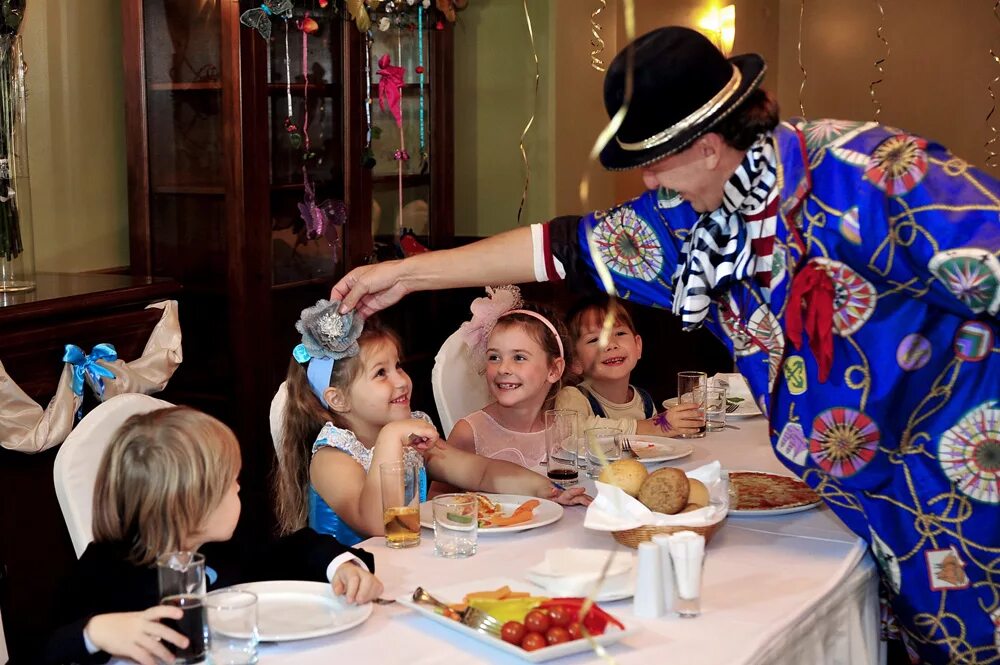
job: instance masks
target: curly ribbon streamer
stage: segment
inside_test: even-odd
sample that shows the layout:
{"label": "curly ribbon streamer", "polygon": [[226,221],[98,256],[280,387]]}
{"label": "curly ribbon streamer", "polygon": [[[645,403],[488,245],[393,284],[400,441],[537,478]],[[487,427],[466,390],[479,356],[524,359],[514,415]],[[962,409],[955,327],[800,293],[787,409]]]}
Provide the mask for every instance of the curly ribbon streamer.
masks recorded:
{"label": "curly ribbon streamer", "polygon": [[540,78],[540,71],[539,62],[527,0],[523,0],[523,5],[535,68],[535,73],[531,115],[520,136],[519,147],[525,169],[525,180],[522,195],[517,214],[517,223],[520,224],[522,214],[525,206],[530,184],[530,167],[524,144],[525,137],[533,124],[537,107],[538,94]]}
{"label": "curly ribbon streamer", "polygon": [[879,59],[875,61],[874,65],[878,72],[880,77],[870,83],[869,90],[874,109],[874,119],[877,120],[882,107],[876,96],[876,92],[875,87],[883,81],[884,70],[883,66],[890,54],[891,50],[888,42],[883,35],[885,27],[885,14],[880,0],[876,0],[876,4],[880,14],[880,24],[876,32],[878,39],[885,45],[885,57]]}
{"label": "curly ribbon streamer", "polygon": [[[992,104],[991,108],[985,119],[987,125],[990,133],[990,138],[985,142],[984,147],[986,151],[985,163],[991,167],[997,167],[998,155],[993,146],[998,140],[998,130],[991,122],[992,117],[996,111],[996,96],[993,87],[1000,79],[1000,73],[997,76],[992,79],[987,88]],[[997,0],[993,6],[993,13],[998,22],[1000,22],[1000,13],[998,13],[998,7],[1000,7],[1000,0]],[[1000,65],[1000,56],[990,47],[989,52],[991,57],[996,64]]]}
{"label": "curly ribbon streamer", "polygon": [[803,95],[806,84],[807,76],[807,72],[803,64],[802,57],[802,49],[803,21],[805,5],[805,0],[801,0],[799,22],[797,50],[798,56],[798,64],[802,75],[802,79],[800,85],[798,97],[799,107],[801,117],[805,118],[806,114],[804,108]]}
{"label": "curly ribbon streamer", "polygon": [[367,30],[364,37],[365,45],[365,70],[366,82],[365,105],[366,127],[366,136],[365,149],[367,150],[371,147],[372,141],[372,93],[371,48],[373,40],[372,32]]}
{"label": "curly ribbon streamer", "polygon": [[99,397],[103,397],[104,389],[104,378],[116,379],[115,374],[108,369],[98,364],[97,361],[114,362],[117,358],[117,352],[113,345],[105,343],[95,345],[90,354],[85,354],[81,348],[72,344],[65,345],[64,349],[63,362],[73,365],[73,370],[72,390],[78,396],[82,396],[85,377],[90,379],[91,384]]}
{"label": "curly ribbon streamer", "polygon": [[598,17],[607,6],[606,0],[599,0],[600,5],[595,11],[591,13],[591,33],[592,37],[590,42],[591,48],[591,65],[596,71],[605,72],[604,62],[600,56],[603,52],[605,48],[605,42],[601,36],[602,26],[597,20]]}

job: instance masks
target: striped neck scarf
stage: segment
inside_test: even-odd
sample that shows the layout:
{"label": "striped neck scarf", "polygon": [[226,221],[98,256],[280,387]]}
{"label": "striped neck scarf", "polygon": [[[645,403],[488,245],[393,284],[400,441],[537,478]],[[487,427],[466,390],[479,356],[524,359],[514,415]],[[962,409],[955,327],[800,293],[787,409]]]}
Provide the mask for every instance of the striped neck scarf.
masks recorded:
{"label": "striped neck scarf", "polygon": [[771,132],[758,137],[724,187],[722,205],[714,211],[702,215],[693,226],[681,249],[677,268],[673,276],[674,286],[673,312],[682,317],[684,330],[692,330],[701,326],[713,299],[726,292],[735,283],[753,274],[761,286],[765,297],[769,300],[772,256],[778,205],[776,159]]}

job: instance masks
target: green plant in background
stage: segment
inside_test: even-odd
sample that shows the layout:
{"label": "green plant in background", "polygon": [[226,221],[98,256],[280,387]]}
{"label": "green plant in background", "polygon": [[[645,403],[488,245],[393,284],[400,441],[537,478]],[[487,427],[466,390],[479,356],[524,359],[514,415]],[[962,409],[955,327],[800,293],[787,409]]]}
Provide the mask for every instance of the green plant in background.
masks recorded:
{"label": "green plant in background", "polygon": [[26,0],[0,0],[0,258],[9,261],[19,256],[24,249],[20,229],[18,203],[14,185],[15,163],[18,158],[26,158],[26,155],[16,156],[17,143],[16,138],[17,125],[24,120],[24,84],[25,70],[19,40],[19,32],[23,19]]}

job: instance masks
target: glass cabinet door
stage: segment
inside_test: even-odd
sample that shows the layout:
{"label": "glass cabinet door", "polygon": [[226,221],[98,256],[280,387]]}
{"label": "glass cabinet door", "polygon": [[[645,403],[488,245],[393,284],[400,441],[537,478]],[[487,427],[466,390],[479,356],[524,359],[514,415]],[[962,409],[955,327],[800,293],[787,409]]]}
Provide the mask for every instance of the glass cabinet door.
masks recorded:
{"label": "glass cabinet door", "polygon": [[346,217],[343,165],[344,147],[342,60],[344,22],[332,11],[332,3],[324,8],[316,0],[297,2],[290,21],[274,20],[268,48],[268,90],[270,164],[271,248],[272,284],[277,285],[332,278],[337,264],[342,260]]}

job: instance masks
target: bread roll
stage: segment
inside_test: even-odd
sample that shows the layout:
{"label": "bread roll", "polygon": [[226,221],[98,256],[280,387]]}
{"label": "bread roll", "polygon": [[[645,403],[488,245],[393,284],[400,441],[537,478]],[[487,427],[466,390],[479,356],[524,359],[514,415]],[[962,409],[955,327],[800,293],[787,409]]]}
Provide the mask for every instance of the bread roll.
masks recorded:
{"label": "bread roll", "polygon": [[644,481],[649,473],[643,464],[633,459],[623,459],[612,462],[603,469],[597,479],[601,482],[610,484],[620,488],[632,497],[636,497]]}
{"label": "bread roll", "polygon": [[692,478],[688,478],[689,486],[689,495],[688,502],[691,504],[696,504],[700,507],[705,507],[709,505],[710,501],[709,489],[701,481]]}
{"label": "bread roll", "polygon": [[699,505],[694,503],[688,503],[684,508],[684,509],[679,512],[686,513],[703,508],[704,506]]}
{"label": "bread roll", "polygon": [[683,471],[675,468],[662,468],[650,474],[642,485],[637,498],[650,510],[666,514],[675,514],[682,510],[687,504],[690,491],[687,478]]}

